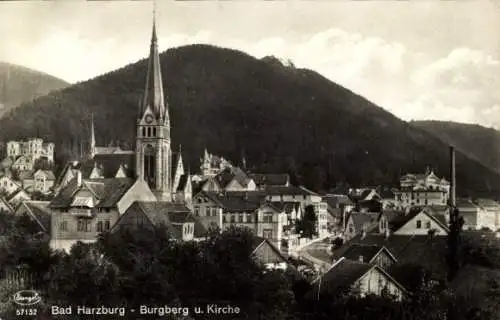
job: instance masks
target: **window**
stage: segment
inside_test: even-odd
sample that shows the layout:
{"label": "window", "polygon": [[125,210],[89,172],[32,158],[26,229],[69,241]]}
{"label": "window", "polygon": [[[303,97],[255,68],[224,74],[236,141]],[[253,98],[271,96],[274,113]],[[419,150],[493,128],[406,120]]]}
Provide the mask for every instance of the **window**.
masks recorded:
{"label": "window", "polygon": [[110,222],[111,221],[107,220],[106,219],[104,229],[105,231],[110,229]]}
{"label": "window", "polygon": [[103,232],[103,223],[102,221],[98,221],[97,223],[96,230],[97,228],[97,232]]}
{"label": "window", "polygon": [[67,221],[61,221],[59,227],[60,231],[67,231]]}
{"label": "window", "polygon": [[230,222],[233,223],[235,222],[235,215],[232,214],[230,217]]}
{"label": "window", "polygon": [[242,223],[244,222],[244,214],[240,214],[239,217],[239,222]]}
{"label": "window", "polygon": [[90,232],[91,230],[91,222],[90,220],[82,219],[78,219],[77,224],[77,231],[80,232]]}
{"label": "window", "polygon": [[156,127],[154,127],[153,130],[153,137],[156,137]]}
{"label": "window", "polygon": [[147,130],[147,137],[150,137],[151,135],[151,127],[148,127]]}
{"label": "window", "polygon": [[252,214],[248,214],[247,217],[247,223],[252,223]]}
{"label": "window", "polygon": [[268,239],[272,239],[272,229],[264,229],[263,232],[263,237]]}
{"label": "window", "polygon": [[416,228],[419,229],[423,226],[422,225],[421,220],[417,220],[416,223]]}
{"label": "window", "polygon": [[267,213],[263,215],[263,222],[266,223],[272,223],[272,214],[269,214]]}
{"label": "window", "polygon": [[199,216],[199,209],[200,208],[196,207],[195,206],[194,211],[195,216]]}
{"label": "window", "polygon": [[142,136],[145,137],[146,135],[146,129],[144,126],[142,129]]}
{"label": "window", "polygon": [[222,220],[223,223],[226,223],[227,222],[226,215],[223,215]]}
{"label": "window", "polygon": [[431,223],[432,222],[428,221],[426,223],[426,229],[430,229],[431,227]]}

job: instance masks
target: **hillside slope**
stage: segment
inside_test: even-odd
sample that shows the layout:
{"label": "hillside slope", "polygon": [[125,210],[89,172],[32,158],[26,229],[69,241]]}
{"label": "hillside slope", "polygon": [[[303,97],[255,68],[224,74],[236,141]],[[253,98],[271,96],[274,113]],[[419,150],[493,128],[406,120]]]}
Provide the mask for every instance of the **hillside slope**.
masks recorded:
{"label": "hillside slope", "polygon": [[470,157],[480,162],[491,169],[500,172],[500,132],[492,128],[487,128],[479,125],[437,121],[415,121],[411,123],[417,127],[433,134],[440,138],[443,142],[455,145],[459,149]]}
{"label": "hillside slope", "polygon": [[[169,50],[161,55],[162,67],[172,122],[172,143],[174,150],[181,144],[185,160],[193,172],[198,170],[200,158],[205,147],[239,164],[243,152],[248,164],[262,171],[283,170],[302,176],[302,182],[314,189],[331,187],[335,182],[346,181],[353,185],[365,184],[396,183],[402,171],[424,171],[427,165],[432,165],[439,175],[448,176],[448,147],[434,136],[399,119],[363,98],[311,71],[286,67],[279,63],[259,60],[241,52],[202,45],[192,45]],[[93,112],[95,117],[98,145],[106,144],[117,140],[126,145],[133,145],[138,102],[143,91],[146,69],[145,59],[116,71],[44,96],[22,106],[0,120],[0,140],[36,135],[56,142],[59,160],[78,152],[80,140],[88,138],[88,120]],[[459,154],[456,159],[459,188],[462,192],[500,190],[500,176],[481,165]]]}
{"label": "hillside slope", "polygon": [[44,73],[23,67],[4,62],[0,62],[0,119],[4,113],[5,113],[17,106],[22,102],[30,101],[36,98],[47,94],[53,90],[57,90],[68,86],[69,83],[57,78]]}

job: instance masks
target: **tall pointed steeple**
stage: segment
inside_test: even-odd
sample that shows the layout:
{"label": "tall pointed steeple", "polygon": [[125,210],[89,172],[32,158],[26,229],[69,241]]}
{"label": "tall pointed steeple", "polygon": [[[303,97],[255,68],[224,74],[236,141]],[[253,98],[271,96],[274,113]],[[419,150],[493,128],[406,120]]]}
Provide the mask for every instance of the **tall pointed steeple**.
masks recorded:
{"label": "tall pointed steeple", "polygon": [[[157,121],[161,121],[161,123],[169,123],[168,111],[165,102],[162,80],[158,43],[156,28],[156,10],[153,8],[153,23],[149,57],[148,62],[148,66],[145,90],[140,108],[139,119],[143,116],[149,106]],[[155,1],[153,1],[153,6],[155,6]]]}
{"label": "tall pointed steeple", "polygon": [[95,155],[96,147],[95,133],[94,126],[94,117],[92,112],[91,116],[91,120],[90,137],[89,149],[89,153],[88,155],[90,159],[93,159]]}

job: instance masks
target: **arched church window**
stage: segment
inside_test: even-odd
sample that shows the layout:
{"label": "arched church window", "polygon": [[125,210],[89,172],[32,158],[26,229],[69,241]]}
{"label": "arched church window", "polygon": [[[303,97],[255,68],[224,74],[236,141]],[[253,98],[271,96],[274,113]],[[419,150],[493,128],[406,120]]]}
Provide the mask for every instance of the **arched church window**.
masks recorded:
{"label": "arched church window", "polygon": [[156,137],[156,129],[154,126],[153,131],[153,137]]}
{"label": "arched church window", "polygon": [[149,126],[147,129],[147,136],[150,137],[151,137],[151,129]]}
{"label": "arched church window", "polygon": [[146,129],[144,126],[142,129],[142,136],[145,137],[146,135]]}

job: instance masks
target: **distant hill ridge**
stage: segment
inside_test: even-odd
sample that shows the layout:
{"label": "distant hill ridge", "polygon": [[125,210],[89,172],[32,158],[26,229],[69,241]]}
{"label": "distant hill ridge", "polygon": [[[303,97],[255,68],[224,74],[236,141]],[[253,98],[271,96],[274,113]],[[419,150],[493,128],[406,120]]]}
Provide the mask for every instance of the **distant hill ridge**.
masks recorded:
{"label": "distant hill ridge", "polygon": [[55,77],[42,72],[33,70],[28,68],[5,62],[0,62],[0,118],[4,114],[22,103],[47,94],[52,91],[67,87],[69,83]]}
{"label": "distant hill ridge", "polygon": [[[286,66],[267,57],[264,62],[242,52],[205,45],[191,45],[168,50],[160,55],[166,95],[169,102],[172,127],[172,146],[175,151],[181,143],[185,161],[193,173],[199,166],[199,159],[205,148],[238,164],[243,153],[250,167],[259,172],[286,172],[299,177],[307,187],[315,190],[331,188],[337,182],[347,182],[352,186],[381,184],[396,185],[401,174],[405,172],[423,172],[428,164],[433,166],[438,175],[448,177],[448,146],[432,135],[405,122],[360,96],[332,82],[313,71]],[[98,145],[103,145],[118,140],[125,147],[133,146],[138,103],[144,89],[146,61],[142,60],[115,71],[36,99],[17,108],[0,120],[0,139],[13,139],[35,135],[56,142],[57,159],[66,160],[78,154],[80,143],[87,141],[90,113],[94,113]],[[457,153],[457,176],[459,193],[477,191],[492,193],[500,191],[500,176],[477,162]]]}
{"label": "distant hill ridge", "polygon": [[470,157],[480,162],[491,169],[500,172],[500,131],[475,124],[468,124],[452,122],[438,121],[415,121],[411,123],[419,128],[427,131],[439,137],[443,142],[454,145],[459,149]]}

